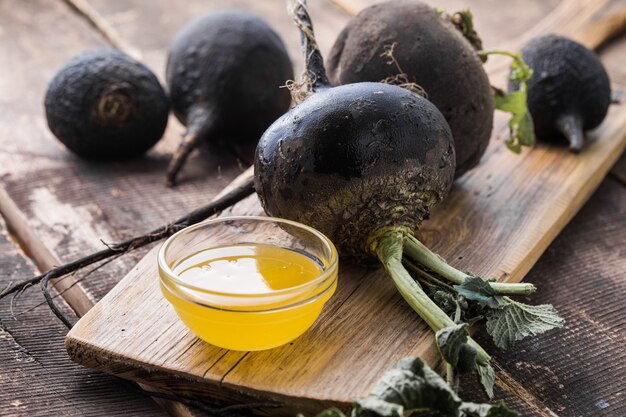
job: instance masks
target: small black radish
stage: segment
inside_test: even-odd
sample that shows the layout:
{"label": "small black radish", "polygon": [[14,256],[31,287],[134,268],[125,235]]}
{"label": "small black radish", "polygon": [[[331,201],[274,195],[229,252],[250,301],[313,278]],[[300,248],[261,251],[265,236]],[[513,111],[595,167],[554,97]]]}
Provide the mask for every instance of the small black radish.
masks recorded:
{"label": "small black radish", "polygon": [[424,3],[410,0],[391,0],[366,8],[350,21],[337,38],[329,56],[328,65],[329,78],[335,85],[367,81],[381,81],[402,74],[407,82],[416,83],[426,92],[428,98],[441,112],[449,124],[454,138],[456,153],[456,178],[477,165],[487,146],[492,132],[494,105],[490,83],[474,47],[452,21],[451,17]]}
{"label": "small black radish", "polygon": [[[459,285],[476,279],[494,294],[526,294],[535,290],[531,284],[511,284],[489,283],[453,268],[419,242],[413,234],[436,205],[447,196],[454,178],[455,166],[454,145],[450,128],[440,111],[426,99],[401,87],[377,82],[362,82],[335,87],[330,84],[314,37],[313,28],[304,0],[292,0],[290,10],[296,24],[300,28],[307,73],[304,80],[310,95],[272,124],[259,141],[255,158],[255,188],[266,214],[299,221],[317,228],[332,239],[342,255],[362,260],[377,258],[385,267],[402,296],[432,329],[438,332],[456,325],[453,319],[436,304],[405,268],[406,260]],[[468,338],[468,351],[472,357],[462,368],[476,369],[490,375],[489,356],[478,344]]]}
{"label": "small black radish", "polygon": [[[528,82],[528,106],[533,118],[536,136],[543,140],[567,140],[571,151],[577,153],[583,148],[584,138],[584,131],[597,127],[606,116],[611,100],[611,91],[609,77],[603,65],[595,54],[584,46],[570,39],[555,35],[547,35],[530,40],[521,51],[523,60],[533,71],[533,75]],[[509,89],[516,88],[516,83],[509,83]]]}
{"label": "small black radish", "polygon": [[45,109],[48,126],[54,135],[71,151],[84,158],[118,160],[140,155],[152,147],[162,136],[168,121],[169,104],[167,97],[158,80],[149,69],[129,56],[115,49],[96,49],[81,53],[67,62],[55,76],[48,87],[45,98]]}
{"label": "small black radish", "polygon": [[283,42],[269,25],[254,15],[237,11],[223,11],[209,14],[198,18],[187,24],[176,36],[171,45],[167,62],[166,77],[173,108],[175,115],[187,128],[181,144],[173,156],[167,171],[167,182],[173,185],[179,172],[192,150],[203,140],[216,141],[224,139],[253,147],[265,129],[277,118],[289,109],[290,101],[289,90],[280,87],[293,77],[292,66]]}

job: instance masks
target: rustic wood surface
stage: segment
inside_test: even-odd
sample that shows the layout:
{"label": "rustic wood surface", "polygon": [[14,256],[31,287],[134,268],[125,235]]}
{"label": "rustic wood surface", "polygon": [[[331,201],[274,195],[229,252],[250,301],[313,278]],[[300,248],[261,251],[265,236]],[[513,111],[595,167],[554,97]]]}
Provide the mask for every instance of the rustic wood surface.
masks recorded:
{"label": "rustic wood surface", "polygon": [[[491,352],[495,352],[501,380],[498,385],[517,389],[518,399],[501,391],[509,403],[522,402],[537,408],[537,414],[544,416],[611,416],[618,417],[626,415],[626,399],[624,395],[626,384],[626,317],[624,310],[626,295],[626,245],[624,239],[626,228],[626,187],[616,179],[608,176],[593,197],[560,235],[526,277],[525,281],[534,283],[541,289],[532,299],[532,303],[553,303],[566,320],[566,328],[533,340],[522,341],[510,354],[500,353],[489,341],[489,336],[481,332],[476,339]],[[467,396],[479,395],[477,389],[468,387]]]}
{"label": "rustic wood surface", "polygon": [[[148,157],[130,164],[106,164],[95,166],[83,163],[65,152],[53,139],[45,126],[41,107],[41,97],[50,78],[69,56],[87,47],[107,44],[109,39],[121,41],[122,46],[138,53],[160,76],[168,39],[186,19],[202,11],[222,7],[226,2],[187,1],[184,6],[166,1],[143,2],[71,1],[91,7],[92,12],[98,13],[108,33],[99,32],[61,0],[24,2],[4,0],[0,3],[0,59],[11,64],[0,69],[0,142],[0,175],[9,200],[19,212],[17,224],[9,223],[13,229],[21,229],[21,235],[37,239],[35,243],[22,242],[35,263],[42,268],[48,267],[53,257],[68,260],[100,246],[99,238],[113,241],[150,229],[206,201],[241,170],[236,159],[225,153],[215,155],[207,150],[193,159],[183,178],[185,182],[176,190],[165,190],[161,180],[167,154],[177,142],[182,127],[172,119],[165,139]],[[437,3],[451,11],[471,4],[476,16],[486,47],[495,47],[507,42],[548,14],[557,1],[525,2],[501,2],[490,0],[463,3],[447,0]],[[253,10],[269,20],[286,39],[294,61],[300,66],[297,43],[290,23],[284,19],[284,5],[282,0],[271,2],[236,2],[235,6]],[[143,253],[128,256],[89,278],[83,285],[88,300],[98,299],[107,292]],[[312,1],[314,15],[324,18],[316,20],[318,31],[328,27],[328,37],[320,40],[323,52],[327,51],[348,16],[325,2]],[[603,50],[603,59],[616,83],[626,85],[626,73],[623,68],[624,40],[607,45]],[[36,331],[44,338],[57,341],[64,331],[61,327],[40,326]],[[582,262],[589,257],[580,245],[581,276],[593,275],[595,264]],[[16,390],[0,394],[2,400],[30,398],[26,389]],[[49,344],[47,350],[56,354],[54,365],[63,364],[63,353],[59,344]],[[554,267],[547,272],[559,283],[568,280]],[[46,361],[41,374],[53,375],[60,370]],[[623,181],[626,164],[623,159],[613,173]],[[43,307],[32,318],[44,321],[47,311]],[[70,304],[77,306],[85,296],[67,297]],[[544,375],[541,370],[534,370],[528,378],[540,380]],[[598,192],[613,195],[620,192],[619,187]],[[567,408],[561,415],[575,415],[575,409]],[[33,415],[16,408],[12,413],[19,415]],[[40,401],[51,395],[50,391],[41,391]],[[548,301],[559,294],[543,293]],[[624,244],[616,234],[613,245]],[[517,395],[525,400],[520,405],[529,403],[528,396]],[[600,317],[599,323],[609,322],[611,318]],[[38,291],[31,290],[33,298],[40,297]],[[617,7],[621,2],[613,1],[608,6]],[[587,237],[593,240],[594,233],[592,228]],[[584,216],[596,219],[592,211]],[[0,372],[6,373],[4,360]],[[563,348],[575,351],[574,345]],[[46,412],[43,406],[36,415]],[[543,257],[551,259],[550,251]],[[43,357],[48,351],[37,352]],[[71,414],[69,407],[63,414]],[[576,366],[566,371],[575,372]]]}
{"label": "rustic wood surface", "polygon": [[[438,357],[427,329],[404,304],[383,272],[367,270],[343,263],[338,292],[327,306],[320,321],[305,335],[287,346],[265,352],[244,353],[227,351],[205,344],[190,335],[160,295],[156,279],[155,249],[69,333],[67,341],[70,356],[80,363],[106,371],[189,395],[210,395],[220,400],[273,399],[287,404],[279,413],[286,415],[298,411],[312,413],[329,404],[345,405],[357,396],[365,394],[381,373],[402,356],[417,354],[433,362]],[[446,203],[425,226],[420,235],[429,245],[462,269],[504,280],[520,280],[602,179],[626,144],[626,107],[615,106],[605,124],[593,134],[594,140],[582,155],[572,156],[565,149],[542,145],[520,156],[509,153],[497,141],[492,144],[480,167],[461,180]],[[542,31],[574,32],[584,26],[564,18],[575,14],[569,10],[550,21],[553,26],[540,26]],[[261,210],[253,197],[228,212],[235,214],[258,214]],[[601,8],[591,10],[588,4],[584,9],[590,21]],[[502,205],[503,201],[513,201],[515,205]]]}
{"label": "rustic wood surface", "polygon": [[[51,312],[38,292],[29,291],[14,301],[10,298],[4,299],[0,303],[0,415],[31,416],[53,415],[72,416],[121,416],[125,415],[144,416],[153,416],[162,414],[158,406],[149,399],[127,391],[126,384],[121,384],[113,377],[86,369],[69,361],[65,352],[61,347],[66,329]],[[4,222],[0,220],[0,287],[4,287],[10,280],[33,274],[35,269],[31,261],[26,259],[7,233]]]}

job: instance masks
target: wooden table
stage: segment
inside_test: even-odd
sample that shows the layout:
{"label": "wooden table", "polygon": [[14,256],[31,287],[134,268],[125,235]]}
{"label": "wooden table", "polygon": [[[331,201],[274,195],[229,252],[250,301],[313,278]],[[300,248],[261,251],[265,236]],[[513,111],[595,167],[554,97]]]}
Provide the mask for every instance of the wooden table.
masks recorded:
{"label": "wooden table", "polygon": [[[264,17],[283,35],[298,74],[302,70],[297,32],[287,19],[283,0],[251,1],[189,0],[183,4],[161,0],[151,2],[92,0],[0,0],[0,169],[0,210],[5,220],[0,225],[0,286],[102,247],[101,239],[110,243],[154,228],[206,202],[239,173],[246,163],[231,153],[199,153],[188,163],[181,186],[168,190],[163,184],[165,166],[183,128],[172,118],[164,139],[146,158],[128,163],[87,164],[67,153],[48,132],[42,110],[43,91],[56,70],[71,56],[85,48],[114,45],[136,54],[162,78],[167,45],[173,35],[187,20],[206,11],[227,7],[246,9]],[[568,320],[566,329],[519,345],[513,354],[498,353],[482,332],[477,338],[494,354],[500,377],[495,395],[526,416],[626,416],[626,347],[626,319],[624,313],[626,290],[626,158],[622,157],[599,189],[526,277],[541,288],[533,303],[552,302]],[[73,365],[67,358],[62,341],[67,329],[54,318],[37,289],[28,289],[11,305],[11,299],[0,302],[0,415],[120,415],[149,416],[166,414],[162,408],[121,380]],[[471,5],[486,47],[511,45],[528,30],[578,7],[597,8],[600,15],[623,5],[624,1],[545,0],[541,1],[448,0],[431,3],[454,10]],[[69,313],[85,314],[146,251],[138,250],[94,272],[76,286],[70,283],[82,275],[64,279],[60,305]],[[310,0],[321,50],[326,53],[351,13],[373,2],[350,0]],[[615,86],[626,88],[626,36],[604,47],[601,53]],[[199,416],[202,412],[170,402],[160,403],[172,415]],[[479,394],[475,386],[463,386],[465,397],[476,398]]]}

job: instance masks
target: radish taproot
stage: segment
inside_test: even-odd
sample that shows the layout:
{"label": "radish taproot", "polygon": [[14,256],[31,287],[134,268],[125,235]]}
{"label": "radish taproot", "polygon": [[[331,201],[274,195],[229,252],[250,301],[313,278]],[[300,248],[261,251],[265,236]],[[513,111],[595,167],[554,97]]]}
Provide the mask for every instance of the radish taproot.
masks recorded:
{"label": "radish taproot", "polygon": [[[584,140],[584,131],[597,127],[606,116],[611,100],[611,91],[609,77],[602,63],[594,53],[581,44],[567,38],[555,35],[547,35],[530,40],[521,50],[522,58],[533,71],[533,75],[528,82],[528,106],[533,118],[536,136],[543,140],[568,140],[571,151],[577,153],[582,149]],[[511,82],[508,89],[517,88],[517,83]]]}
{"label": "radish taproot", "polygon": [[168,168],[167,177],[169,184],[173,183],[191,151],[203,140],[215,141],[225,138],[240,143],[254,146],[265,129],[278,117],[288,110],[290,103],[289,91],[279,87],[294,77],[291,62],[281,39],[267,23],[252,14],[236,11],[225,11],[205,15],[187,24],[176,36],[171,45],[167,61],[166,76],[174,114],[187,128],[181,144],[173,156]]}
{"label": "radish taproot", "polygon": [[[466,331],[435,303],[405,268],[403,261],[427,270],[456,284],[458,294],[470,300],[483,300],[494,309],[511,304],[499,294],[529,294],[536,288],[531,284],[488,283],[480,278],[457,271],[419,242],[413,233],[436,205],[446,197],[453,182],[455,162],[453,142],[449,126],[437,108],[426,99],[400,87],[381,83],[365,82],[336,87],[330,87],[304,0],[290,3],[290,11],[301,32],[309,90],[312,94],[271,125],[260,140],[255,157],[255,189],[267,214],[299,221],[317,228],[331,238],[341,253],[359,259],[376,258],[384,265],[401,295],[432,329],[440,334]],[[457,355],[444,354],[450,346],[440,346],[445,359],[459,369],[476,369],[488,393],[492,395],[493,371],[489,364],[489,355],[466,335],[449,339],[468,341],[454,346]],[[560,325],[554,309],[545,313],[554,319],[554,326],[537,324],[534,334]],[[463,364],[459,363],[459,348],[464,352]]]}
{"label": "radish taproot", "polygon": [[[489,142],[493,124],[494,102],[488,77],[474,48],[447,16],[430,6],[417,1],[403,0],[392,0],[366,8],[350,21],[337,38],[329,56],[328,65],[329,77],[334,84],[345,84],[367,81],[379,81],[395,75],[401,70],[406,74],[409,82],[414,82],[424,89],[428,98],[441,112],[449,124],[454,138],[456,151],[456,178],[477,165]],[[390,45],[394,45],[393,56],[399,66],[389,65],[385,55]]]}
{"label": "radish taproot", "polygon": [[104,48],[86,51],[69,60],[55,76],[48,87],[45,98],[45,109],[48,126],[54,135],[70,150],[80,156],[91,159],[122,159],[139,155],[151,148],[162,136],[167,124],[169,109],[167,96],[154,74],[146,67],[129,56],[117,50]]}

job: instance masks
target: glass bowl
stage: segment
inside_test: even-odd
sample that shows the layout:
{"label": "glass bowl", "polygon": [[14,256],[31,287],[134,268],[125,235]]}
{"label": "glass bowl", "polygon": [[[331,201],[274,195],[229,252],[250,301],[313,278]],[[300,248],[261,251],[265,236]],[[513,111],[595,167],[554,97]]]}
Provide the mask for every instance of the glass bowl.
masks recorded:
{"label": "glass bowl", "polygon": [[[315,229],[292,221],[276,218],[247,216],[219,218],[188,227],[171,236],[162,246],[158,255],[158,268],[162,293],[172,306],[181,320],[195,335],[209,343],[227,349],[248,351],[269,349],[289,342],[304,333],[318,318],[324,305],[335,291],[338,277],[338,254],[332,242]],[[247,266],[254,265],[263,277],[273,277],[274,281],[251,282],[243,285],[234,278],[246,278]],[[223,257],[234,253],[246,255],[239,259]],[[274,287],[267,286],[266,282],[270,282]]]}

